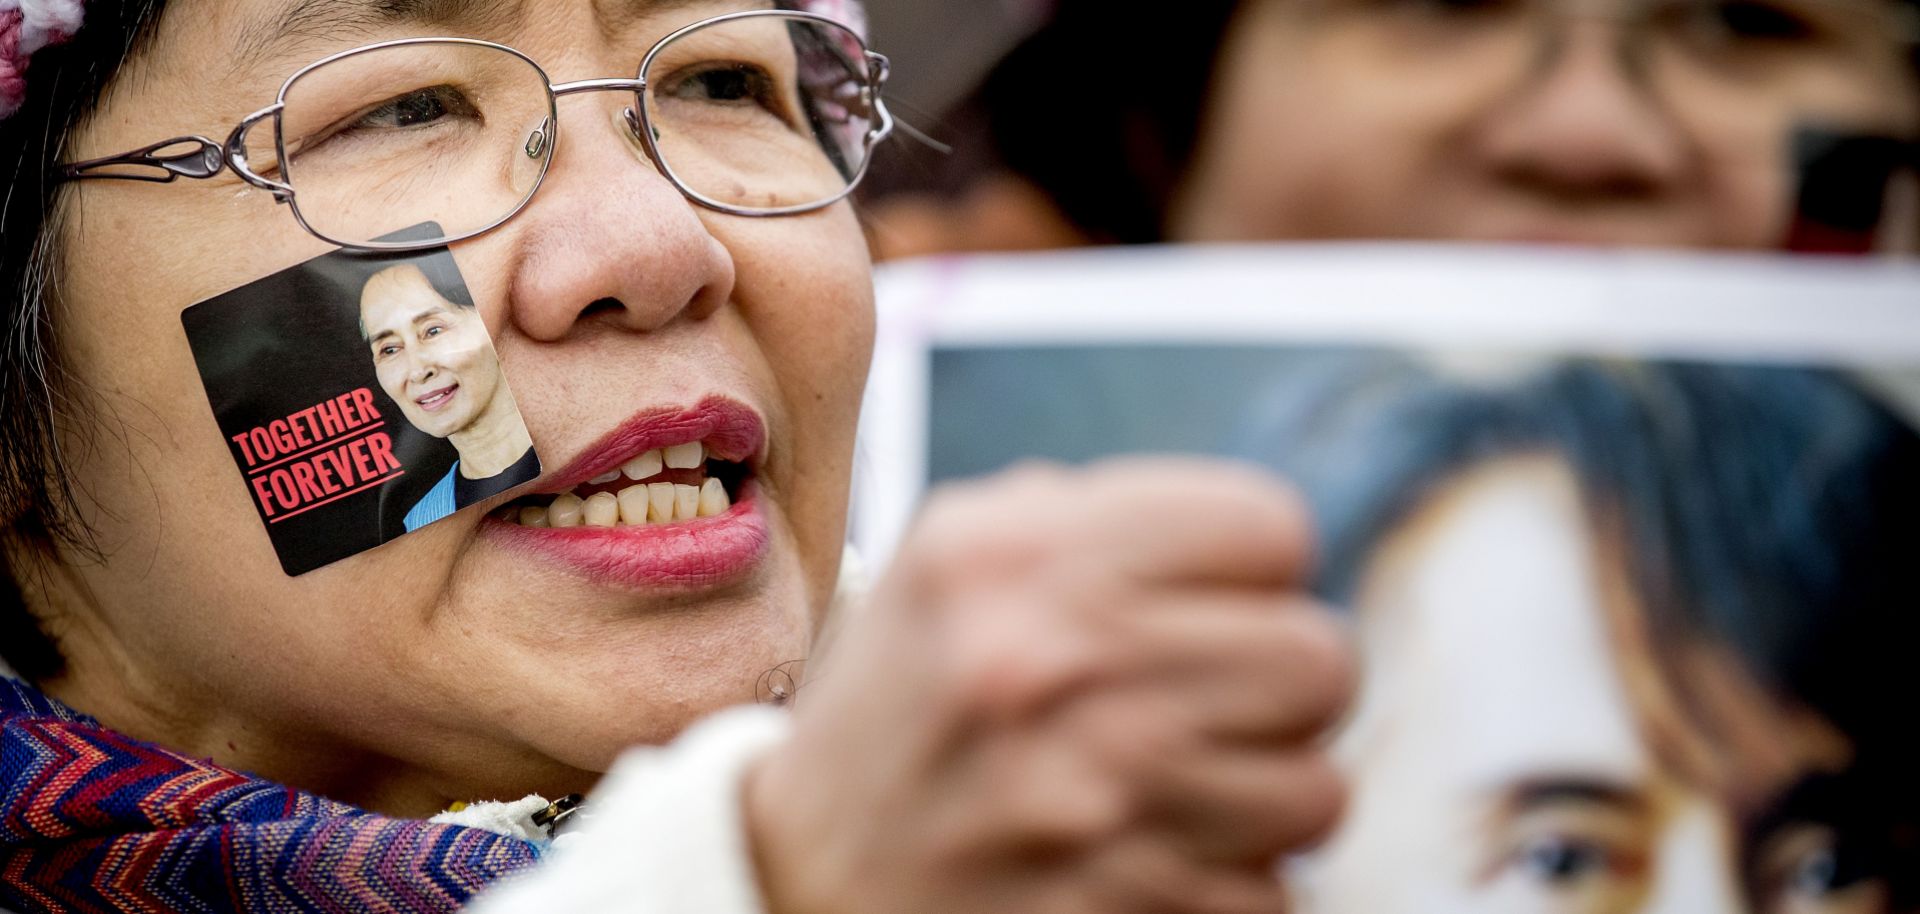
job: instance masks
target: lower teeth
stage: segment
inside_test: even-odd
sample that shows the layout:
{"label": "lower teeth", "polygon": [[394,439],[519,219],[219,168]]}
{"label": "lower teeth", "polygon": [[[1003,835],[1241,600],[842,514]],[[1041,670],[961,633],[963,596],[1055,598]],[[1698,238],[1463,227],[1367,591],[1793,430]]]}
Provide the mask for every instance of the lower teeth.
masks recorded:
{"label": "lower teeth", "polygon": [[550,528],[636,526],[684,521],[724,514],[732,507],[731,499],[720,479],[709,478],[701,486],[667,483],[636,484],[617,493],[602,492],[583,500],[572,494],[559,495],[546,507],[526,506],[513,513],[510,519],[525,527]]}

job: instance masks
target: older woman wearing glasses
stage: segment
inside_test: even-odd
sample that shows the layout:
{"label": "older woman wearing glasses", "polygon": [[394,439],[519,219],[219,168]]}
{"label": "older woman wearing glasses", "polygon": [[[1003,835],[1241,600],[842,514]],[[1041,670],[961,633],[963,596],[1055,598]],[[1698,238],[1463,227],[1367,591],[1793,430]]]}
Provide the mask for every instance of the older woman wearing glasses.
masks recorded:
{"label": "older woman wearing glasses", "polygon": [[[750,705],[809,656],[839,576],[854,427],[873,332],[867,248],[845,197],[888,129],[885,58],[866,49],[850,7],[790,9],[716,2],[213,0],[0,1],[0,158],[12,163],[0,230],[6,357],[0,379],[1,652],[18,675],[0,686],[0,907],[20,911],[426,911],[489,903],[495,911],[902,912],[1268,911],[1282,907],[1270,861],[1327,829],[1341,796],[1315,739],[1351,687],[1339,636],[1299,590],[1308,548],[1298,502],[1266,477],[1207,463],[1124,464],[1075,472],[1039,469],[943,496],[788,712]],[[229,459],[180,329],[185,307],[340,248],[391,254],[450,245],[545,465],[544,476],[391,543],[294,578],[283,573]],[[577,523],[578,505],[666,473],[710,475],[714,509],[643,524],[616,511]]]}

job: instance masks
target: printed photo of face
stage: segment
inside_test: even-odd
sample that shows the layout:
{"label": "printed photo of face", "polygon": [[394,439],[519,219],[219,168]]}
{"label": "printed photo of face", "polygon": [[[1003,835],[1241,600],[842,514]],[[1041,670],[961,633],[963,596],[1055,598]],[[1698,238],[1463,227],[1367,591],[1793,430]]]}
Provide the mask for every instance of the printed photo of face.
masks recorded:
{"label": "printed photo of face", "polygon": [[[1545,456],[1496,460],[1454,478],[1387,538],[1364,577],[1355,608],[1369,664],[1359,709],[1340,745],[1357,787],[1347,818],[1317,863],[1309,912],[1470,912],[1474,914],[1872,914],[1886,910],[1886,886],[1876,879],[1850,879],[1833,830],[1804,821],[1753,835],[1744,826],[1762,811],[1753,805],[1784,794],[1800,778],[1845,767],[1846,745],[1831,728],[1766,695],[1737,668],[1700,657],[1685,691],[1717,694],[1716,722],[1745,738],[1739,758],[1712,744],[1639,630],[1638,607],[1615,548],[1588,521],[1576,478],[1562,460]],[[1750,872],[1757,857],[1768,872]]]}
{"label": "printed photo of face", "polygon": [[440,295],[417,265],[400,265],[375,274],[364,287],[360,303],[361,325],[382,390],[397,404],[408,422],[426,434],[445,439],[467,432],[490,417],[499,416],[504,392],[499,362],[478,308],[453,302]]}
{"label": "printed photo of face", "polygon": [[1336,738],[1335,756],[1350,778],[1351,799],[1330,841],[1287,869],[1299,912],[1315,914],[1892,914],[1909,891],[1903,834],[1915,813],[1893,797],[1911,764],[1890,700],[1903,691],[1896,674],[1912,584],[1904,559],[1875,544],[1903,525],[1900,497],[1920,436],[1842,377],[1810,370],[1654,363],[1549,362],[1512,378],[1458,377],[1420,361],[1376,356],[1300,372],[1260,407],[1252,449],[1291,474],[1314,503],[1324,539],[1320,591],[1351,613],[1363,668],[1358,701]]}

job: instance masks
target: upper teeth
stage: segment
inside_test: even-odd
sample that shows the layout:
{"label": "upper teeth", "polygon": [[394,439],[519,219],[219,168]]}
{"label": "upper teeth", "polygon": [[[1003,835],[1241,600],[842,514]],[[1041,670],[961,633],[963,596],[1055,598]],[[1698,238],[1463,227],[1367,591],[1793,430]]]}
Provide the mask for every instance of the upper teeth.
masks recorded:
{"label": "upper teeth", "polygon": [[627,462],[622,468],[621,472],[630,479],[639,480],[648,478],[660,473],[664,467],[662,451],[655,449],[647,452]]}
{"label": "upper teeth", "polygon": [[668,447],[663,450],[663,457],[666,467],[674,469],[692,469],[700,467],[705,461],[705,450],[703,445],[698,441],[685,444]]}

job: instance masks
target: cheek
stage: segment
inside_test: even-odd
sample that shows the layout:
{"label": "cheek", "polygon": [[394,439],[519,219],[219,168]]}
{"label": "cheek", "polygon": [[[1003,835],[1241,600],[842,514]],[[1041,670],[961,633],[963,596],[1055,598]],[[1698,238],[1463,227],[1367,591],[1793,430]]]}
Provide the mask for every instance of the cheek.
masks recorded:
{"label": "cheek", "polygon": [[131,288],[107,289],[101,276],[69,282],[59,356],[73,376],[85,431],[67,436],[65,473],[80,497],[74,509],[98,536],[106,561],[75,564],[91,605],[130,647],[131,663],[190,691],[191,684],[222,691],[234,680],[250,684],[234,693],[259,698],[313,673],[316,659],[299,648],[325,642],[329,614],[347,604],[348,592],[315,585],[313,578],[289,579],[282,570],[217,425],[177,317],[189,298],[157,281]]}
{"label": "cheek", "polygon": [[864,239],[850,209],[843,204],[811,217],[757,221],[727,226],[738,230],[725,240],[735,255],[740,281],[736,294],[742,314],[774,374],[781,397],[793,411],[798,435],[850,439],[873,347],[874,309],[871,270]]}
{"label": "cheek", "polygon": [[789,431],[789,453],[768,470],[785,489],[786,507],[818,607],[824,604],[843,544],[856,422],[873,346],[874,310],[871,268],[864,239],[850,208],[844,204],[809,217],[720,223],[713,227],[734,254],[738,273],[737,306],[769,369],[773,388]]}
{"label": "cheek", "polygon": [[444,353],[445,362],[459,377],[462,383],[491,387],[498,379],[500,372],[497,359],[483,337],[476,340],[463,334],[462,338],[453,342]]}
{"label": "cheek", "polygon": [[396,356],[376,363],[375,368],[376,377],[384,390],[397,402],[404,399],[403,393],[407,371],[404,357]]}
{"label": "cheek", "polygon": [[1437,79],[1414,81],[1381,76],[1397,69],[1375,49],[1338,32],[1309,33],[1299,25],[1269,25],[1242,39],[1222,69],[1198,159],[1171,231],[1181,240],[1236,240],[1403,234],[1395,220],[1419,194],[1414,193],[1450,124],[1464,120],[1462,99],[1432,91]]}

